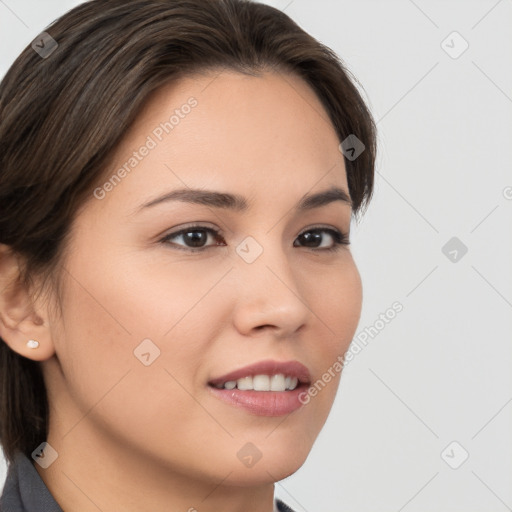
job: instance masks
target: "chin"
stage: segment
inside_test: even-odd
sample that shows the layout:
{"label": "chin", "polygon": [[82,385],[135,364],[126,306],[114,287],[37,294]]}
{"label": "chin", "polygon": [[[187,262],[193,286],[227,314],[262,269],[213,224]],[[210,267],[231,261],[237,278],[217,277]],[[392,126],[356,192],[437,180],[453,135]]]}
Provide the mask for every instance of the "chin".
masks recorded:
{"label": "chin", "polygon": [[[266,441],[260,444],[260,451],[253,454],[257,457],[252,460],[244,461],[243,452],[240,463],[231,468],[233,471],[229,478],[229,482],[233,485],[238,486],[245,486],[269,484],[283,479],[293,474],[303,465],[307,458],[312,447],[310,441],[295,437],[288,442],[278,438],[273,439],[271,434]],[[247,453],[251,453],[251,449],[247,448]]]}
{"label": "chin", "polygon": [[295,455],[290,454],[290,458],[268,460],[264,463],[263,458],[252,467],[237,467],[226,480],[225,483],[236,487],[245,487],[271,484],[284,479],[298,471],[305,461],[308,455],[299,458]]}

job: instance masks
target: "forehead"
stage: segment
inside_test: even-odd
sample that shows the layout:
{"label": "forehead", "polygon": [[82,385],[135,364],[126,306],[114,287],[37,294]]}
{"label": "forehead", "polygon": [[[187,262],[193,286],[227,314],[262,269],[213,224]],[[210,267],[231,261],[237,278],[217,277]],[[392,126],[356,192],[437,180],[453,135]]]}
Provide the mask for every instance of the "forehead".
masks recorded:
{"label": "forehead", "polygon": [[[343,157],[338,148],[339,140],[327,113],[316,95],[306,82],[292,74],[266,72],[257,77],[230,71],[218,71],[193,75],[163,86],[152,95],[119,146],[105,179],[124,167],[123,194],[128,194],[133,205],[140,196],[179,186],[214,188],[226,190],[245,189],[251,196],[262,190],[268,195],[283,193],[299,196],[311,189],[321,180],[320,188],[335,186],[348,190]],[[135,151],[144,155],[133,156]]]}

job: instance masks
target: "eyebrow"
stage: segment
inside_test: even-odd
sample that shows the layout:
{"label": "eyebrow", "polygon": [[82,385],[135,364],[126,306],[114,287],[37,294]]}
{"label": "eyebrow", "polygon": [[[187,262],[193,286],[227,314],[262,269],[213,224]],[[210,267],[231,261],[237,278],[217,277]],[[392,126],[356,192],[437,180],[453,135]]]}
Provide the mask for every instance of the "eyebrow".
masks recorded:
{"label": "eyebrow", "polygon": [[[178,189],[165,194],[149,201],[141,205],[135,212],[169,201],[178,201],[231,210],[241,212],[246,212],[249,208],[249,203],[244,197],[236,194],[208,190],[194,189],[189,188],[185,189]],[[340,201],[352,207],[352,202],[348,193],[343,189],[336,187],[333,187],[317,193],[304,195],[295,207],[295,211],[305,211],[321,207],[336,201]]]}

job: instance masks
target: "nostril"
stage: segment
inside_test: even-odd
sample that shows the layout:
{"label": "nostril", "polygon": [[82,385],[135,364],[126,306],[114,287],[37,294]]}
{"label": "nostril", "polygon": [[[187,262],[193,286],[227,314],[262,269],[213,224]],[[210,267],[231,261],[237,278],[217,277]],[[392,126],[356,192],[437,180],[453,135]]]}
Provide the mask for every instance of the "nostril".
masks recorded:
{"label": "nostril", "polygon": [[269,324],[264,324],[266,325],[257,326],[256,328],[257,330],[261,330],[265,328],[272,327],[273,327],[273,326]]}

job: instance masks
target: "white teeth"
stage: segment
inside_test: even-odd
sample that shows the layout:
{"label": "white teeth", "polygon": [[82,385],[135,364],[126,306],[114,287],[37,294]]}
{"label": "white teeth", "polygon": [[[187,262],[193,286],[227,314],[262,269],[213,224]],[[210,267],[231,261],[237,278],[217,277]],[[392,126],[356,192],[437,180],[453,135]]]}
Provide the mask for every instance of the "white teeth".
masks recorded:
{"label": "white teeth", "polygon": [[291,390],[293,390],[297,387],[298,383],[298,379],[296,377],[292,377],[294,378],[291,378],[291,382],[289,388]]}
{"label": "white teeth", "polygon": [[253,378],[249,376],[250,377],[245,377],[237,380],[237,388],[240,390],[253,390]]}
{"label": "white teeth", "polygon": [[257,391],[270,391],[270,377],[266,375],[258,375],[253,377],[253,389]]}
{"label": "white teeth", "polygon": [[276,374],[278,375],[273,375],[270,379],[270,390],[273,391],[285,391],[286,389],[285,380],[285,376],[282,374]]}
{"label": "white teeth", "polygon": [[261,375],[250,376],[241,378],[236,381],[227,381],[226,383],[215,386],[222,389],[231,390],[237,388],[241,390],[270,391],[278,391],[283,392],[287,390],[294,390],[298,384],[298,378],[294,377],[286,376],[282,374],[277,374],[270,376],[261,374]]}

